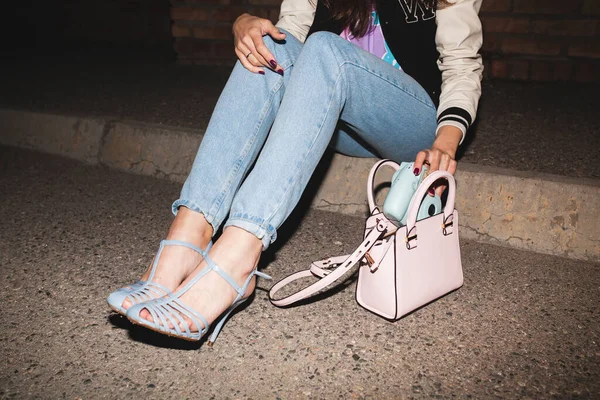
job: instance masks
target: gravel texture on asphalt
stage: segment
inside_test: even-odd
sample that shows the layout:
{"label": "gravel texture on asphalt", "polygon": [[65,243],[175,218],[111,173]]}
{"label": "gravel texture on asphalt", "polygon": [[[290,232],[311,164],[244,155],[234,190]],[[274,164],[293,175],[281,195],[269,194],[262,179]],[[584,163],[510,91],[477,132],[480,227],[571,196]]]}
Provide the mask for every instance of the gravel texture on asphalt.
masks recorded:
{"label": "gravel texture on asphalt", "polygon": [[[0,398],[255,398],[510,398],[597,398],[600,391],[600,282],[599,265],[469,242],[461,243],[465,286],[393,324],[359,308],[354,299],[355,280],[348,280],[315,302],[287,309],[277,309],[268,302],[265,291],[271,283],[260,279],[254,301],[228,321],[214,347],[177,341],[133,326],[125,319],[110,312],[104,299],[111,291],[138,278],[150,262],[171,221],[170,204],[178,195],[179,185],[7,147],[0,147],[0,305]],[[310,261],[351,251],[361,240],[362,219],[331,213],[300,209],[280,231],[280,239],[263,255],[262,270],[277,279],[308,266]]]}
{"label": "gravel texture on asphalt", "polygon": [[[144,122],[192,128],[204,131],[231,68],[226,66],[212,67],[180,66],[160,53],[134,51],[128,52],[106,50],[98,51],[92,50],[44,55],[43,59],[33,54],[5,60],[0,64],[0,107],[32,110],[44,112],[138,120]],[[600,163],[596,162],[600,145],[600,120],[597,115],[600,105],[599,86],[561,83],[535,84],[493,81],[484,83],[478,120],[460,151],[461,160],[471,163],[525,171],[536,171],[567,176],[600,178]]]}

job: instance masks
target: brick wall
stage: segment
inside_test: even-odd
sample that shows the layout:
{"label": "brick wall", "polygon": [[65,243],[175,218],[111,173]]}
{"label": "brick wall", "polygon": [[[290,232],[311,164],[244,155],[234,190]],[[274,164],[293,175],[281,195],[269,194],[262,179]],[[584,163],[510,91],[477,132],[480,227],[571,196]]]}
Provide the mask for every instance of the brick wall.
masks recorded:
{"label": "brick wall", "polygon": [[246,12],[263,18],[267,18],[275,23],[278,18],[281,0],[171,0],[172,35],[174,39],[174,47],[180,63],[208,64],[221,64],[232,65],[235,59],[231,29],[233,21],[240,15]]}
{"label": "brick wall", "polygon": [[169,4],[168,0],[67,0],[61,2],[61,13],[65,23],[62,27],[62,34],[69,39],[90,42],[110,42],[123,44],[130,43],[162,43],[165,38],[169,39],[169,20],[168,16]]}
{"label": "brick wall", "polygon": [[481,15],[484,31],[484,44],[482,53],[486,64],[486,77],[520,80],[600,82],[598,71],[600,67],[600,0],[483,0]]}
{"label": "brick wall", "polygon": [[96,44],[100,45],[159,46],[170,50],[171,44],[170,20],[169,16],[170,0],[65,0],[60,2],[45,0],[21,0],[3,3],[1,14],[4,18],[0,28],[0,45],[3,50],[26,48],[45,51],[66,46]]}
{"label": "brick wall", "polygon": [[[600,0],[484,0],[480,16],[484,27],[484,47],[482,51],[486,66],[486,78],[544,81],[566,81],[599,82],[600,52]],[[232,22],[244,11],[277,22],[280,0],[171,0],[171,16],[175,50],[181,63],[212,64],[232,64],[235,59],[231,31]]]}

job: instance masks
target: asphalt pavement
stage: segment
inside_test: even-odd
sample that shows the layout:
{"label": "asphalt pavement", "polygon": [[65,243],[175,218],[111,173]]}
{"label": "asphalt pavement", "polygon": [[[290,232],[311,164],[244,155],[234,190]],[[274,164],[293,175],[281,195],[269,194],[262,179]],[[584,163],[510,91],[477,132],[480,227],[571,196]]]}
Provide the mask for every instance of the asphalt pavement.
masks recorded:
{"label": "asphalt pavement", "polygon": [[[355,280],[349,280],[315,302],[287,309],[277,309],[268,302],[265,291],[272,283],[260,279],[254,301],[228,321],[213,348],[171,339],[137,328],[109,310],[104,299],[111,291],[138,278],[152,258],[171,221],[170,204],[178,196],[179,184],[8,147],[0,147],[0,353],[0,398],[166,398],[343,399],[436,398],[598,398],[600,391],[600,273],[600,265],[466,241],[461,242],[465,286],[393,324],[359,308],[354,299]],[[299,209],[280,231],[280,240],[264,254],[261,269],[277,279],[305,267],[313,260],[350,251],[360,242],[364,219],[328,212]]]}

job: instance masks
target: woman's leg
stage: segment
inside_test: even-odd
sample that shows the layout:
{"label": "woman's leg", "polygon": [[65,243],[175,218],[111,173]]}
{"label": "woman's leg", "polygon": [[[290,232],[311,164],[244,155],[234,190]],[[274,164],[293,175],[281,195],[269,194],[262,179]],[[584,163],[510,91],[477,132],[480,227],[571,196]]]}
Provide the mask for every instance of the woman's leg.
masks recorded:
{"label": "woman's leg", "polygon": [[269,136],[255,166],[236,194],[226,226],[234,226],[244,229],[261,239],[264,249],[276,239],[276,231],[296,205],[309,179],[331,140],[340,119],[367,144],[374,154],[399,161],[413,159],[417,152],[432,145],[436,128],[435,107],[425,90],[411,77],[336,35],[326,32],[319,32],[309,37],[297,61],[283,100]]}
{"label": "woman's leg", "polygon": [[[253,74],[237,63],[216,105],[189,175],[182,189],[180,198],[174,202],[172,209],[176,216],[165,239],[185,241],[204,249],[228,213],[233,196],[264,143],[278,110],[294,63],[302,47],[301,43],[288,33],[285,43],[275,42],[268,36],[264,37],[265,43],[285,71],[283,76],[267,69],[265,75]],[[173,291],[191,273],[201,260],[199,254],[189,248],[177,246],[168,246],[163,249],[153,280]],[[150,266],[141,279],[148,280],[151,270]],[[126,309],[132,306],[128,299],[122,305]]]}
{"label": "woman's leg", "polygon": [[238,62],[234,68],[214,110],[189,175],[182,189],[180,198],[173,203],[173,211],[176,215],[180,206],[184,206],[189,209],[201,213],[216,231],[227,215],[234,195],[250,167],[254,162],[265,141],[277,113],[293,68],[294,63],[303,45],[289,33],[285,44],[276,43],[268,36],[264,37],[265,43],[285,71],[283,76],[269,70],[263,75],[250,73]]}
{"label": "woman's leg", "polygon": [[368,158],[374,158],[378,157],[374,149],[371,148],[365,141],[360,138],[356,132],[343,122],[339,122],[329,145],[329,146],[340,153],[351,157]]}
{"label": "woman's leg", "polygon": [[[217,265],[239,283],[244,281],[257,264],[262,249],[266,248],[276,237],[276,231],[296,205],[308,181],[329,143],[340,119],[379,155],[396,159],[411,159],[419,151],[431,145],[435,130],[435,108],[425,91],[411,78],[386,63],[333,34],[317,33],[309,38],[298,58],[271,131],[253,169],[235,195],[223,234],[210,251],[210,255]],[[209,323],[227,307],[235,296],[232,287],[212,271],[181,296],[181,301],[204,315]],[[186,281],[191,279],[205,267],[202,262]],[[145,309],[142,317],[153,319]]]}

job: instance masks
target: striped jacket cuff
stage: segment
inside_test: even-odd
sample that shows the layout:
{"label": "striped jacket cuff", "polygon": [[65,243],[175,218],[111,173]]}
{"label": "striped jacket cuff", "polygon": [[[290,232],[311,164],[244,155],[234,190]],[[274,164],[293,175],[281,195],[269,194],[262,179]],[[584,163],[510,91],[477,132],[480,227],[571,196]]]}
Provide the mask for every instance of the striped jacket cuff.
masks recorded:
{"label": "striped jacket cuff", "polygon": [[472,119],[469,113],[465,109],[458,107],[450,107],[441,112],[437,118],[438,126],[437,131],[441,127],[447,125],[455,126],[461,130],[463,135],[463,139],[461,140],[461,144],[464,139],[466,132],[472,124]]}

